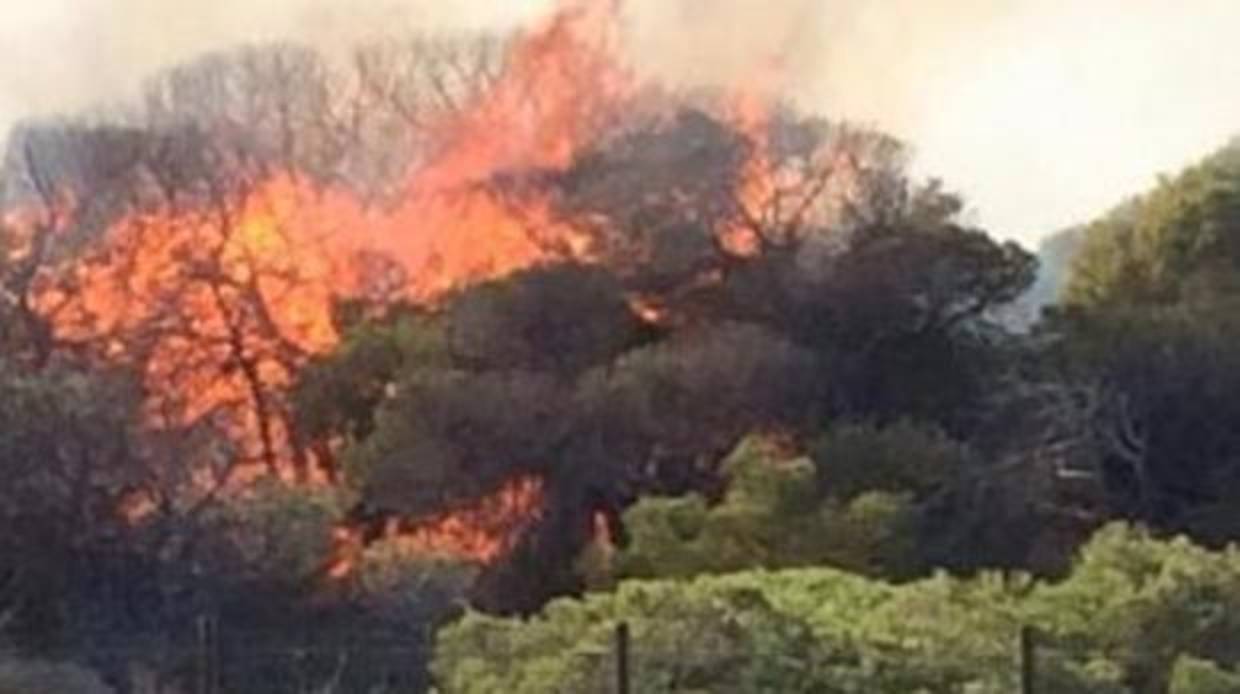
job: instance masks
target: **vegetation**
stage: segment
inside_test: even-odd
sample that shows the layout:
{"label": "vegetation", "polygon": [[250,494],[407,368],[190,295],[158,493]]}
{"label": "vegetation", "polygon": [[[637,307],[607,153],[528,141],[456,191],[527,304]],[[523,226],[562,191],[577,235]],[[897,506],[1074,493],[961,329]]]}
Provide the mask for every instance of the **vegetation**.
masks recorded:
{"label": "vegetation", "polygon": [[1182,538],[1163,542],[1121,524],[1103,528],[1082,550],[1072,575],[1057,583],[1039,583],[1028,576],[985,573],[965,580],[943,574],[899,586],[832,569],[749,570],[725,575],[626,581],[613,591],[554,601],[529,622],[472,614],[441,632],[433,668],[445,693],[574,691],[604,691],[615,678],[611,644],[614,625],[623,620],[631,626],[633,687],[644,692],[1009,692],[1018,689],[1017,635],[1023,624],[1039,624],[1039,673],[1044,689],[1057,692],[1192,692],[1233,691],[1235,676],[1229,673],[1240,656],[1234,637],[1240,558],[1234,551],[1211,553]]}
{"label": "vegetation", "polygon": [[[1023,624],[1037,627],[1047,691],[1152,694],[1236,691],[1240,670],[1240,505],[1240,360],[1232,346],[1240,336],[1240,147],[1228,147],[1045,249],[1058,269],[1044,314],[1013,321],[1038,273],[1034,255],[971,224],[957,195],[909,175],[906,149],[890,136],[773,105],[753,124],[721,93],[674,94],[652,86],[595,103],[569,91],[571,130],[555,132],[553,158],[480,144],[497,162],[469,167],[464,195],[490,214],[483,231],[523,230],[519,254],[460,269],[428,249],[422,265],[369,247],[349,258],[352,285],[299,254],[323,239],[296,236],[296,222],[356,206],[368,224],[401,203],[405,175],[438,167],[469,130],[441,126],[525,92],[501,80],[530,57],[497,41],[449,42],[363,49],[344,73],[307,49],[277,45],[213,57],[155,79],[142,114],[112,123],[30,124],[14,132],[0,180],[0,549],[0,691],[187,691],[196,684],[230,692],[600,692],[614,676],[610,631],[620,619],[633,626],[635,692],[1013,692],[1015,637]],[[536,103],[539,123],[567,107]],[[291,197],[260,206],[273,189]]]}

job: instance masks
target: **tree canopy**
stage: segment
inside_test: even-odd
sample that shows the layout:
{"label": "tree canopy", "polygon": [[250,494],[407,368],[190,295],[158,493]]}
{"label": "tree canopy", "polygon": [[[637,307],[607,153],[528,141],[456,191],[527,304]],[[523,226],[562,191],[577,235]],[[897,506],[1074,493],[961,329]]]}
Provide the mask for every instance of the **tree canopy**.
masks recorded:
{"label": "tree canopy", "polygon": [[1052,584],[990,574],[964,580],[941,576],[898,586],[828,569],[758,570],[685,580],[627,581],[614,591],[554,602],[530,621],[505,620],[474,613],[440,633],[434,667],[445,693],[483,692],[499,686],[519,691],[600,691],[614,682],[613,629],[620,620],[631,625],[633,685],[642,691],[908,692],[1011,691],[1018,683],[1017,635],[1024,624],[1038,627],[1040,685],[1057,692],[1144,692],[1173,691],[1208,692],[1233,680],[1238,657],[1231,606],[1240,565],[1234,551],[1216,555],[1183,539],[1163,541],[1120,524],[1102,530],[1082,551],[1076,567],[1066,580]]}

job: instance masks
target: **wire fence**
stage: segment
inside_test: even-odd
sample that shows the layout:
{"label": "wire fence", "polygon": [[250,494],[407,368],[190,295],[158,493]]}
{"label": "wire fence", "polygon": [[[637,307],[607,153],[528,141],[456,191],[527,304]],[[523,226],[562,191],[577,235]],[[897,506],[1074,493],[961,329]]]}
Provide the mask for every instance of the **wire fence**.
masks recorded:
{"label": "wire fence", "polygon": [[[1083,655],[1077,645],[1064,643],[1032,626],[1025,625],[1019,628],[1014,635],[1011,648],[1012,692],[1020,694],[1059,694],[1057,678],[1051,674],[1065,664]],[[634,690],[635,669],[642,660],[641,643],[635,643],[629,623],[621,622],[615,625],[612,649],[609,654],[598,654],[611,661],[599,669],[605,681],[596,680],[589,694],[648,694]],[[932,688],[917,691],[939,691]]]}
{"label": "wire fence", "polygon": [[[433,636],[428,630],[415,633],[373,632],[323,637],[311,633],[298,635],[230,631],[211,617],[201,617],[192,624],[192,638],[139,651],[130,647],[96,651],[95,656],[117,687],[118,694],[420,694],[433,690],[427,668]],[[644,651],[642,641],[626,621],[615,624],[609,644],[592,653],[591,678],[577,687],[564,690],[582,694],[651,694],[641,689],[652,665],[664,655]],[[1028,694],[1057,694],[1055,669],[1081,654],[1070,644],[1063,644],[1027,625],[1014,633],[1010,644],[1009,673],[1002,675],[1002,690]],[[124,667],[105,667],[109,661]]]}

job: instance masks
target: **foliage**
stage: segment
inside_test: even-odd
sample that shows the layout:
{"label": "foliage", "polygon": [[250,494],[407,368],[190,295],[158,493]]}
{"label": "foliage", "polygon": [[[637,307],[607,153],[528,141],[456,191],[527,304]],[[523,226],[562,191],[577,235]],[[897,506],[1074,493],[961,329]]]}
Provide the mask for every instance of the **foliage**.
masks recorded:
{"label": "foliage", "polygon": [[600,268],[570,263],[534,267],[504,279],[475,285],[460,294],[449,309],[449,340],[456,360],[477,370],[496,369],[519,369],[571,375],[607,361],[634,344],[641,324],[630,310],[621,286],[614,276]]}
{"label": "foliage", "polygon": [[[323,439],[338,435],[352,441],[364,439],[374,431],[374,412],[386,397],[389,384],[406,369],[428,367],[444,362],[447,354],[447,340],[441,321],[420,311],[397,307],[379,319],[362,317],[341,321],[345,334],[340,346],[331,354],[311,362],[300,375],[293,399],[299,427],[305,435],[313,439]],[[361,310],[357,306],[343,305],[340,312],[345,314]]]}
{"label": "foliage", "polygon": [[96,637],[95,628],[107,631],[111,618],[124,609],[95,604],[95,599],[139,580],[126,572],[141,565],[137,538],[120,513],[134,493],[143,489],[155,471],[141,454],[134,438],[133,397],[124,379],[87,373],[63,364],[32,373],[0,359],[0,472],[6,481],[0,496],[0,533],[3,559],[0,563],[7,628],[25,646],[35,649],[61,647]]}
{"label": "foliage", "polygon": [[[1234,358],[1237,251],[1235,232],[1240,215],[1240,149],[1233,143],[1122,205],[1084,229],[1061,303],[1039,325],[1026,349],[1031,358],[1007,392],[1030,413],[1023,421],[997,426],[995,434],[1009,440],[1005,450],[1028,466],[1052,467],[1093,488],[1091,501],[1075,504],[1075,513],[1096,518],[1135,518],[1173,532],[1188,531],[1199,540],[1218,545],[1240,537],[1231,492],[1235,485],[1237,442],[1232,424],[1238,388]],[[1031,426],[1033,437],[1019,432]]]}
{"label": "foliage", "polygon": [[[346,691],[365,691],[378,685],[416,691],[424,686],[426,654],[433,630],[441,620],[456,613],[475,576],[477,567],[462,561],[413,554],[396,539],[359,548],[343,542],[340,535],[349,499],[338,489],[305,490],[267,481],[221,504],[206,520],[206,537],[193,559],[205,568],[205,580],[197,583],[201,613],[220,626],[218,653],[221,685],[226,691],[264,693],[334,687]],[[334,571],[334,561],[351,561],[352,569],[344,574]]]}
{"label": "foliage", "polygon": [[635,691],[717,691],[722,692],[807,691],[816,670],[847,666],[850,656],[842,642],[835,653],[828,650],[803,619],[786,611],[762,590],[761,575],[738,575],[704,581],[680,583],[627,583],[616,593],[592,595],[580,602],[558,601],[548,606],[544,614],[524,624],[471,614],[441,634],[434,669],[440,687],[446,692],[487,692],[502,688],[518,692],[568,692],[605,691],[614,678],[611,639],[616,619],[629,621],[636,649],[632,675]]}
{"label": "foliage", "polygon": [[271,590],[298,591],[318,580],[325,564],[333,549],[333,530],[343,522],[346,501],[338,490],[309,491],[292,488],[271,480],[264,480],[215,506],[204,520],[210,529],[209,541],[217,544],[199,549],[201,559],[215,563],[213,570],[241,584],[266,585]]}
{"label": "foliage", "polygon": [[1201,538],[1216,541],[1235,537],[1225,506],[1236,477],[1234,462],[1240,444],[1231,425],[1240,384],[1236,379],[1237,364],[1232,346],[1240,331],[1232,300],[1208,304],[1112,307],[1102,311],[1065,311],[1046,326],[1054,341],[1044,354],[1054,379],[1078,393],[1081,404],[1066,409],[1065,416],[1076,417],[1078,428],[1090,434],[1075,465],[1094,470],[1107,489],[1109,503],[1118,513],[1134,515],[1164,527],[1195,530]]}
{"label": "foliage", "polygon": [[[681,482],[705,456],[707,464],[717,469],[722,457],[749,431],[797,423],[822,389],[814,355],[780,335],[753,324],[725,323],[681,332],[659,343],[627,353],[609,368],[596,370],[583,378],[577,396],[589,436],[584,454],[597,458],[609,453],[598,449],[597,431],[609,436],[620,435],[643,446],[625,464],[648,468],[641,491],[701,489]],[[630,449],[631,443],[618,440],[612,456]]]}
{"label": "foliage", "polygon": [[971,465],[970,454],[966,447],[932,428],[905,420],[880,428],[872,425],[845,423],[832,427],[812,443],[811,456],[815,466],[822,493],[833,498],[848,500],[867,492],[907,493],[921,499],[942,486],[951,476],[960,474]]}
{"label": "foliage", "polygon": [[[630,348],[612,362],[580,373],[548,371],[533,363],[506,368],[482,368],[470,359],[453,359],[450,365],[405,369],[375,413],[376,431],[348,452],[349,468],[366,504],[411,516],[439,513],[491,493],[516,476],[543,479],[557,508],[541,516],[529,542],[538,546],[540,567],[560,574],[535,580],[516,591],[535,599],[539,591],[573,582],[572,559],[589,539],[585,530],[594,511],[614,512],[639,493],[656,490],[687,491],[714,475],[718,456],[749,430],[799,416],[815,393],[812,356],[756,325],[725,324],[683,333],[654,344]],[[490,295],[504,288],[520,293],[525,282],[542,282],[541,274],[520,274],[483,288]],[[575,285],[559,285],[559,292],[577,292]],[[563,557],[548,565],[549,551]]]}
{"label": "foliage", "polygon": [[[222,626],[220,679],[233,691],[291,691],[300,682],[337,677],[362,689],[385,677],[417,688],[423,682],[422,659],[409,656],[424,651],[433,625],[453,609],[469,576],[456,567],[426,566],[415,572],[378,557],[367,563],[366,586],[336,594],[324,593],[322,584],[348,497],[336,489],[305,490],[266,480],[226,496],[181,495],[176,469],[168,470],[151,454],[162,453],[138,428],[127,381],[56,364],[40,373],[6,364],[0,370],[0,465],[8,481],[0,500],[5,557],[0,597],[5,633],[23,656],[72,659],[90,665],[113,686],[123,686],[139,669],[168,680],[193,676],[198,659],[195,625],[205,617]],[[12,679],[17,691],[91,691],[94,680],[65,669],[21,664],[0,669],[0,689]],[[359,632],[388,635],[383,651],[357,640]],[[389,577],[377,583],[369,577],[378,572]]]}
{"label": "foliage", "polygon": [[1240,602],[1240,555],[1233,549],[1212,553],[1182,538],[1165,541],[1125,526],[1115,525],[1103,529],[1083,550],[1069,581],[1039,588],[1034,603],[1036,622],[1056,638],[1114,662],[1123,673],[1123,682],[1135,692],[1163,691],[1179,655],[1209,658],[1227,666],[1240,661],[1240,627],[1236,617]]}
{"label": "foliage", "polygon": [[1235,230],[1240,219],[1240,146],[1232,145],[1173,177],[1163,179],[1153,191],[1130,201],[1090,226],[1075,262],[1067,291],[1068,302],[1089,306],[1116,303],[1172,303],[1197,297],[1232,293],[1235,287],[1233,278],[1240,256]]}
{"label": "foliage", "polygon": [[639,691],[923,692],[1010,692],[1017,686],[1017,634],[1023,624],[1037,627],[1039,681],[1051,691],[1152,693],[1197,682],[1229,682],[1230,675],[1199,663],[1204,658],[1227,667],[1240,660],[1234,620],[1240,557],[1233,549],[1215,554],[1181,539],[1158,540],[1143,532],[1119,524],[1104,529],[1084,550],[1071,576],[1058,583],[1039,583],[1025,576],[988,574],[969,579],[938,577],[898,586],[826,568],[765,571],[620,583],[616,591],[554,602],[527,622],[471,614],[440,632],[433,668],[444,693],[487,691],[502,684],[518,691],[595,692],[613,677],[611,630],[621,620],[633,628],[633,670]]}
{"label": "foliage", "polygon": [[[892,422],[920,416],[964,432],[982,404],[981,396],[1000,363],[990,309],[1014,299],[1032,279],[1033,259],[1017,247],[995,243],[982,232],[955,224],[959,204],[933,186],[918,189],[909,182],[881,137],[831,135],[829,125],[817,123],[817,135],[801,139],[808,162],[798,173],[803,195],[814,188],[813,177],[835,175],[819,157],[842,148],[849,157],[875,156],[873,175],[848,218],[857,226],[837,249],[824,245],[823,236],[843,223],[840,211],[810,196],[801,221],[775,218],[754,230],[761,253],[740,255],[719,238],[732,214],[713,188],[691,187],[678,197],[685,209],[663,210],[670,202],[651,193],[652,217],[689,213],[696,222],[670,225],[677,233],[705,235],[695,261],[661,268],[654,279],[605,252],[598,267],[551,263],[460,291],[447,305],[444,316],[449,350],[446,362],[397,374],[373,412],[374,432],[350,448],[351,472],[367,503],[405,514],[426,514],[467,503],[522,475],[542,478],[557,510],[541,518],[540,552],[554,547],[564,574],[589,537],[584,530],[595,512],[613,516],[643,494],[710,493],[719,486],[722,457],[749,431],[774,427],[805,432],[824,416]],[[603,142],[621,150],[587,153],[567,177],[548,179],[571,217],[626,249],[625,259],[651,258],[661,247],[614,201],[633,172],[607,164],[612,154],[636,167],[654,154],[639,151],[689,129],[702,147],[713,147],[724,123],[702,112],[652,124],[650,135]],[[661,162],[694,181],[703,160],[681,151],[685,158]],[[653,307],[654,316],[638,320],[633,299]]]}
{"label": "foliage", "polygon": [[916,541],[920,504],[973,466],[968,450],[935,430],[903,421],[887,427],[846,423],[831,427],[814,441],[808,458],[789,458],[770,437],[753,436],[743,441],[722,463],[727,487],[718,504],[697,493],[675,498],[644,497],[623,515],[627,541],[614,558],[614,576],[629,578],[681,577],[758,568],[778,568],[825,565],[876,575],[905,576],[924,569]]}
{"label": "foliage", "polygon": [[910,496],[897,492],[862,490],[848,496],[825,496],[814,465],[807,459],[789,459],[770,449],[770,442],[754,437],[743,442],[723,463],[729,482],[723,500],[713,506],[698,494],[677,498],[645,497],[623,514],[628,543],[614,557],[614,573],[623,578],[687,577],[703,573],[722,573],[747,569],[827,565],[870,573],[893,569],[907,551],[896,534],[909,515]]}
{"label": "foliage", "polygon": [[1169,694],[1231,694],[1240,690],[1240,676],[1220,668],[1210,661],[1182,655],[1177,661],[1168,690]]}
{"label": "foliage", "polygon": [[477,564],[451,557],[428,556],[409,551],[409,547],[401,547],[399,540],[387,540],[367,547],[362,556],[358,579],[358,588],[362,601],[392,618],[406,623],[433,622],[463,601],[478,571]]}
{"label": "foliage", "polygon": [[74,368],[58,368],[31,374],[5,361],[0,361],[0,462],[7,481],[4,492],[3,520],[10,524],[20,524],[24,518],[46,514],[72,520],[76,531],[96,531],[111,520],[109,506],[137,484],[143,471],[131,439],[132,413],[125,404],[134,402],[123,382],[93,375]]}

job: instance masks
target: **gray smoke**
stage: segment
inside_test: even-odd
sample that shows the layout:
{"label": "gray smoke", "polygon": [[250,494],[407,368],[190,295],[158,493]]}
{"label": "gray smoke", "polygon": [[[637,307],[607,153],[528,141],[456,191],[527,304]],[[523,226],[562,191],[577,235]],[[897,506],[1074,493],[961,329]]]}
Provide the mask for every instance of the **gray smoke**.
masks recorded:
{"label": "gray smoke", "polygon": [[[912,142],[924,171],[941,175],[975,202],[979,218],[1000,234],[1028,239],[1086,219],[1131,192],[1146,187],[1156,173],[1175,168],[1223,143],[1240,128],[1240,99],[1230,86],[1240,83],[1240,52],[1233,49],[1234,28],[1240,25],[1240,3],[1230,0],[901,0],[626,0],[624,14],[634,59],[642,68],[669,80],[738,82],[781,92],[812,109],[878,126]],[[167,65],[241,42],[291,38],[331,49],[373,34],[504,27],[531,21],[548,12],[556,0],[45,0],[5,3],[0,12],[0,130],[23,116],[81,109],[131,97],[143,77]]]}
{"label": "gray smoke", "polygon": [[518,10],[512,4],[482,0],[445,2],[438,0],[213,0],[45,0],[35,3],[9,2],[0,7],[0,127],[8,127],[15,119],[57,112],[73,112],[131,98],[142,79],[162,68],[241,43],[286,40],[307,42],[330,50],[374,35],[502,28],[543,13],[548,2],[521,3]]}

